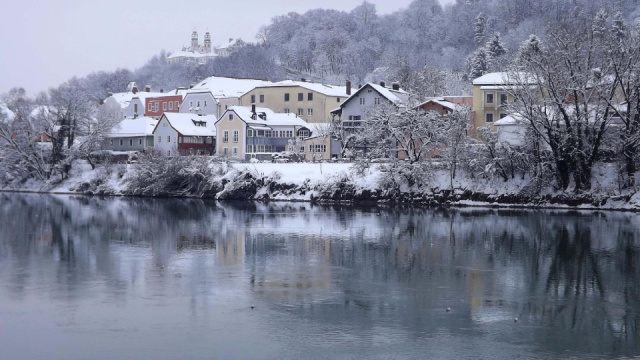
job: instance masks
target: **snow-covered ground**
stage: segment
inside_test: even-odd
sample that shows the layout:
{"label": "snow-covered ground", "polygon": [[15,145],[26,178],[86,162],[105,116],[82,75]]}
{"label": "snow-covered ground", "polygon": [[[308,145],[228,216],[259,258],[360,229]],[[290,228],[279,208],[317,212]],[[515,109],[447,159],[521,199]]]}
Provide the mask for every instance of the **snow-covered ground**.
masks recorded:
{"label": "snow-covered ground", "polygon": [[[254,180],[249,192],[242,190],[240,198],[286,201],[341,200],[366,200],[369,193],[377,195],[371,199],[378,201],[390,200],[388,191],[398,191],[389,188],[389,173],[380,172],[382,164],[373,164],[370,168],[359,174],[354,171],[352,163],[235,163],[223,168],[211,181],[220,183],[227,195],[231,192],[233,196],[220,198],[238,198],[236,191],[247,183],[247,177],[241,174],[249,174],[251,179],[261,179],[260,183]],[[132,194],[129,181],[136,174],[137,164],[116,164],[99,166],[94,170],[86,163],[79,162],[74,165],[69,178],[54,185],[48,185],[32,181],[17,187],[1,189],[8,191],[28,191],[58,193],[87,193],[111,195]],[[454,194],[472,193],[491,200],[486,201],[465,197],[456,199],[448,198],[443,201],[448,204],[471,206],[533,206],[572,207],[568,205],[559,205],[563,201],[540,201],[536,204],[518,203],[519,195],[530,185],[528,180],[517,177],[506,182],[497,177],[490,179],[469,175],[460,170],[453,184]],[[615,165],[604,164],[594,169],[592,200],[606,200],[605,206],[595,206],[588,203],[573,208],[590,208],[640,210],[640,193],[619,190]],[[399,188],[404,197],[401,201],[406,202],[407,196],[427,199],[452,189],[448,170],[433,170],[418,180],[418,184],[410,188],[404,185]],[[573,194],[557,192],[550,188],[541,190],[541,195],[572,198]],[[502,196],[512,197],[509,201],[497,204],[496,199]]]}

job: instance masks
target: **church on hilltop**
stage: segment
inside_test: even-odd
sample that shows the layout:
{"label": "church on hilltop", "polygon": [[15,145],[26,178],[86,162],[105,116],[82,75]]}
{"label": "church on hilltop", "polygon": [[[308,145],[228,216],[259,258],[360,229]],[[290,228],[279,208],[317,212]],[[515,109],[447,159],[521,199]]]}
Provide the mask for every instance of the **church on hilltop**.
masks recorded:
{"label": "church on hilltop", "polygon": [[184,46],[181,51],[177,51],[170,54],[167,58],[167,62],[172,63],[184,61],[194,62],[199,64],[203,64],[212,59],[219,56],[228,56],[236,49],[245,44],[240,38],[236,39],[229,39],[229,42],[212,49],[211,35],[209,32],[205,32],[204,43],[200,45],[198,32],[194,30],[191,36],[191,45],[188,47]]}

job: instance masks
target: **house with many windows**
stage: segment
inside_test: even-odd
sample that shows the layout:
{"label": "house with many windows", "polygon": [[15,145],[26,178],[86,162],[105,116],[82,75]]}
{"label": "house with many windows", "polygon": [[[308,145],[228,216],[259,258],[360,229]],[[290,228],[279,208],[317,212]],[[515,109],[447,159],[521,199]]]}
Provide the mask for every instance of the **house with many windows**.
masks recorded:
{"label": "house with many windows", "polygon": [[192,114],[170,113],[164,113],[153,131],[155,149],[169,156],[184,155],[213,155],[215,151],[216,136],[216,132],[214,124],[216,120],[215,116],[200,116]]}
{"label": "house with many windows", "polygon": [[398,112],[406,110],[409,98],[409,94],[400,88],[399,84],[393,84],[391,88],[386,87],[386,83],[382,82],[379,84],[367,83],[359,89],[343,102],[337,108],[332,111],[333,117],[333,121],[341,121],[343,130],[349,132],[356,131],[367,117],[370,112],[381,106],[390,106],[396,108]]}
{"label": "house with many windows", "polygon": [[301,140],[311,135],[308,123],[291,113],[276,113],[266,108],[260,108],[255,106],[243,107],[239,106],[231,107],[219,118],[215,125],[218,136],[217,153],[223,155],[242,160],[256,159],[261,160],[271,160],[273,154],[284,151],[301,151],[292,147],[298,146],[302,147]]}
{"label": "house with many windows", "polygon": [[331,120],[332,116],[330,112],[334,109],[350,95],[351,87],[349,82],[346,86],[337,86],[301,81],[286,80],[285,81],[269,84],[256,87],[241,96],[240,101],[241,106],[250,106],[254,105],[260,107],[268,108],[277,113],[293,114],[309,123],[325,123]]}
{"label": "house with many windows", "polygon": [[472,109],[475,114],[475,128],[487,125],[493,126],[495,122],[509,115],[506,110],[507,104],[513,99],[507,92],[508,87],[514,85],[509,80],[509,74],[505,72],[496,72],[483,75],[473,81],[473,107]]}
{"label": "house with many windows", "polygon": [[228,77],[212,76],[202,81],[186,92],[182,103],[179,112],[184,113],[189,113],[201,115],[213,115],[218,117],[230,107],[240,105],[240,98],[242,95],[256,87],[271,84],[271,82],[262,80]]}

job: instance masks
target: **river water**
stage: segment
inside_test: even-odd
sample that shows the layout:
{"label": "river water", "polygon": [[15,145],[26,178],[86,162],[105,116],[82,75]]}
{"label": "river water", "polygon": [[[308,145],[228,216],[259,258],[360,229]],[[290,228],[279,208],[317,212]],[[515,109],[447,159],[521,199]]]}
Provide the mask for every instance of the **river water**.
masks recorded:
{"label": "river water", "polygon": [[295,204],[221,203],[187,199],[98,198],[0,193],[0,359],[406,359],[629,358],[640,354],[640,215],[627,213],[505,210],[329,207]]}

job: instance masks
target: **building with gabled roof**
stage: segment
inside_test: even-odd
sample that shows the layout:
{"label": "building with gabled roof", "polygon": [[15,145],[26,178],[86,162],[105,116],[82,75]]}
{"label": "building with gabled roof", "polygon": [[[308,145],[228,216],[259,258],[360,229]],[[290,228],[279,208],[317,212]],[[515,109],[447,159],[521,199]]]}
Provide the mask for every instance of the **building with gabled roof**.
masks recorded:
{"label": "building with gabled roof", "polygon": [[245,78],[241,78],[218,76],[210,76],[186,91],[180,110],[181,113],[190,113],[202,115],[213,115],[218,116],[224,112],[228,107],[240,105],[240,97],[247,92],[259,86],[263,86],[272,83],[265,80]]}
{"label": "building with gabled roof", "polygon": [[135,119],[125,119],[112,129],[105,139],[104,149],[114,151],[140,151],[154,147],[153,131],[159,121],[149,117],[139,117]]}
{"label": "building with gabled roof", "polygon": [[182,113],[164,113],[160,120],[153,131],[154,139],[154,148],[164,154],[169,156],[182,155],[213,155],[215,151],[216,136],[215,121],[217,120],[215,116],[199,116],[194,114]]}
{"label": "building with gabled roof", "polygon": [[330,121],[332,116],[331,111],[348,97],[350,93],[350,86],[338,86],[302,81],[297,81],[288,80],[256,87],[241,96],[240,100],[241,106],[249,106],[254,105],[271,109],[277,113],[292,113],[310,123],[321,123]]}
{"label": "building with gabled roof", "polygon": [[217,121],[215,125],[218,136],[217,153],[238,159],[245,160],[255,159],[262,160],[270,160],[273,154],[284,151],[302,150],[290,148],[297,138],[305,138],[310,136],[311,132],[307,122],[293,114],[277,113],[267,108],[259,108],[254,105],[249,107],[238,106],[230,107]]}

